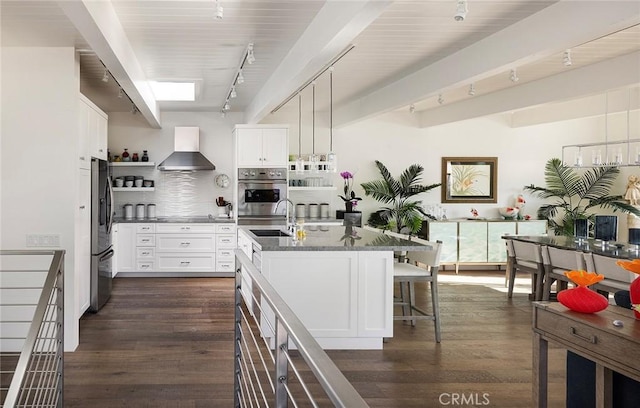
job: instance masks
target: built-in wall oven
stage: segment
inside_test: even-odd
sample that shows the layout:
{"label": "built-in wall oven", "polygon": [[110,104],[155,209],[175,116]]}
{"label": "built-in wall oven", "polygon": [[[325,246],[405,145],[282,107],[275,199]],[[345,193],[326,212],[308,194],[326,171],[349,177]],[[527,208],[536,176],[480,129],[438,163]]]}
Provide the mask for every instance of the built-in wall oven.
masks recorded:
{"label": "built-in wall oven", "polygon": [[238,205],[237,212],[239,225],[285,225],[287,207],[286,202],[278,207],[276,212],[276,206],[279,201],[287,199],[287,180],[286,182],[287,168],[242,168],[238,169]]}

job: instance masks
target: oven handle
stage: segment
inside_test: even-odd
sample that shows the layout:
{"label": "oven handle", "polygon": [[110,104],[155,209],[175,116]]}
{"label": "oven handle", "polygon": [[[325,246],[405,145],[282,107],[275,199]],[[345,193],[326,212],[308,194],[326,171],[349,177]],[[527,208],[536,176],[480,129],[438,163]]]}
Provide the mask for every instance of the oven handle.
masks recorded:
{"label": "oven handle", "polygon": [[282,184],[286,185],[287,184],[286,179],[281,179],[276,180],[239,180],[238,183],[239,185],[256,184],[271,184],[273,185],[278,184]]}

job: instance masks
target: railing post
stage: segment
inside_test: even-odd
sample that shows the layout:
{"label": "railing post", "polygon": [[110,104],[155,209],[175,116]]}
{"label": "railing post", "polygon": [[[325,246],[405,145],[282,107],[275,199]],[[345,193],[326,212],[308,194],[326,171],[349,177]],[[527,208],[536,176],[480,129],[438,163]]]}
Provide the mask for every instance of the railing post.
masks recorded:
{"label": "railing post", "polygon": [[58,347],[58,366],[57,375],[59,376],[58,381],[58,396],[57,407],[62,408],[64,405],[64,291],[64,257],[58,272],[56,305],[57,307],[57,323],[59,332],[57,337]]}
{"label": "railing post", "polygon": [[275,380],[274,382],[276,387],[275,394],[275,404],[277,408],[286,408],[288,405],[288,399],[286,387],[288,379],[288,363],[285,353],[286,355],[288,344],[288,334],[280,319],[276,317],[275,350]]}
{"label": "railing post", "polygon": [[241,371],[240,362],[241,350],[239,345],[240,341],[241,333],[240,329],[241,325],[241,318],[240,309],[242,300],[241,297],[241,283],[242,279],[241,272],[241,265],[236,257],[235,289],[234,304],[234,407],[239,408],[240,406],[240,369]]}

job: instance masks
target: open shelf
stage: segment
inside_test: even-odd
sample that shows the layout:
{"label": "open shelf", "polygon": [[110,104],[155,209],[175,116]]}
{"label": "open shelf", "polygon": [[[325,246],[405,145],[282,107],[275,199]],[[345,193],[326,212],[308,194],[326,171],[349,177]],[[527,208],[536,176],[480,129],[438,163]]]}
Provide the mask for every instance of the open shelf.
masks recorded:
{"label": "open shelf", "polygon": [[306,186],[290,186],[287,188],[291,191],[329,191],[336,190],[336,186],[324,186],[320,187]]}
{"label": "open shelf", "polygon": [[109,165],[113,167],[155,167],[155,162],[110,162]]}
{"label": "open shelf", "polygon": [[155,187],[114,187],[113,190],[115,192],[150,192],[155,190]]}

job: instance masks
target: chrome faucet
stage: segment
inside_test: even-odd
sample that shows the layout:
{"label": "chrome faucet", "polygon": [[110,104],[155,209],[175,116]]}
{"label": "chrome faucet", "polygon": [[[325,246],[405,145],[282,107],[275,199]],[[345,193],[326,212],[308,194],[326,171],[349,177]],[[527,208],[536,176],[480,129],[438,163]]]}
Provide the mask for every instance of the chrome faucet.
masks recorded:
{"label": "chrome faucet", "polygon": [[289,199],[287,197],[286,199],[282,199],[277,202],[274,210],[274,214],[277,213],[280,203],[285,202],[287,202],[291,204],[291,211],[289,214],[289,219],[287,219],[287,228],[290,233],[295,233],[296,220],[295,217],[295,206],[293,202]]}

